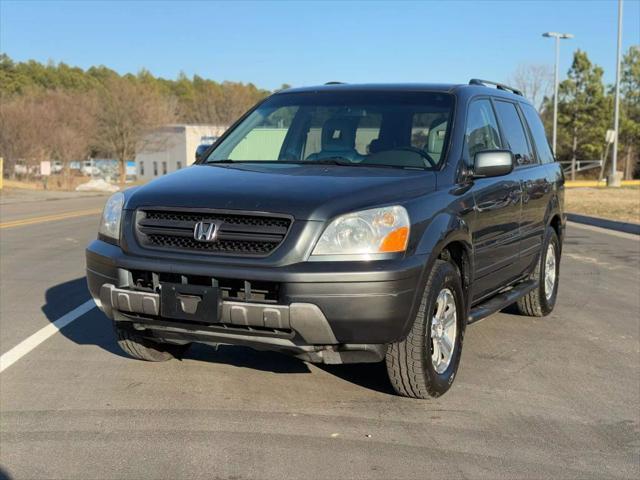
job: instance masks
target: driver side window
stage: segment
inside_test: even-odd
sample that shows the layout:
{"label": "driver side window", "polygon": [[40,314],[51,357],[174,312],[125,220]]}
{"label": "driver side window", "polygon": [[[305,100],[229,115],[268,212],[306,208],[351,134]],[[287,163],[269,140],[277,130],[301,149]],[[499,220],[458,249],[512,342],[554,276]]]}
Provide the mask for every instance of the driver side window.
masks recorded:
{"label": "driver side window", "polygon": [[496,118],[491,103],[488,99],[481,99],[473,102],[470,106],[468,111],[465,138],[465,164],[472,165],[475,154],[481,151],[492,150],[496,150],[501,148],[501,142]]}

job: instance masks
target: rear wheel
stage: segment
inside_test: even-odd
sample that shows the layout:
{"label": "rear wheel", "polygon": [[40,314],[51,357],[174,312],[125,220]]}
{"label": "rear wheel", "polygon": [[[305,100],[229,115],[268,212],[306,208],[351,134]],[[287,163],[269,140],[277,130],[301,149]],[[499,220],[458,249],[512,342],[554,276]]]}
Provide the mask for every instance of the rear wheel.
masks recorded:
{"label": "rear wheel", "polygon": [[446,392],[453,383],[460,361],[465,313],[460,274],[456,266],[443,260],[436,260],[428,279],[418,312],[411,330],[406,338],[389,346],[386,357],[387,369],[391,383],[398,394],[409,397],[418,398],[438,397]]}
{"label": "rear wheel", "polygon": [[555,305],[557,297],[559,278],[560,247],[557,235],[553,228],[548,227],[543,244],[543,248],[538,262],[535,269],[530,278],[538,281],[538,287],[517,301],[517,306],[520,313],[524,315],[540,317],[548,315],[553,309]]}
{"label": "rear wheel", "polygon": [[118,344],[122,350],[132,357],[141,360],[156,362],[166,361],[180,356],[185,352],[189,345],[178,345],[155,342],[139,335],[130,329],[116,326],[115,329]]}

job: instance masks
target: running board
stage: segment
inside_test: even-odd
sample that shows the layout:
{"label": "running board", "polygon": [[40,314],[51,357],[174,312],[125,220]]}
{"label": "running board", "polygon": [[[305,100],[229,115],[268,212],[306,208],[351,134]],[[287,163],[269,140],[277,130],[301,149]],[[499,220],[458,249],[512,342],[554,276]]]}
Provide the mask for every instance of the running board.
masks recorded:
{"label": "running board", "polygon": [[538,280],[528,280],[517,284],[511,289],[497,295],[471,309],[468,319],[468,324],[474,323],[491,315],[514,303],[520,298],[529,293],[538,287]]}

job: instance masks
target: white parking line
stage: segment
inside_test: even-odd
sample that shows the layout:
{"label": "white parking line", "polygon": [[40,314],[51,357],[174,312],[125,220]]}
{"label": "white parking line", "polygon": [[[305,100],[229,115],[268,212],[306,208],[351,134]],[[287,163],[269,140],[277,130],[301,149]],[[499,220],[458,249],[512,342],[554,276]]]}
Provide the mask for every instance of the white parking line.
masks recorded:
{"label": "white parking line", "polygon": [[31,351],[50,337],[66,326],[92,309],[96,306],[93,300],[89,300],[41,329],[21,342],[10,350],[0,356],[0,373]]}

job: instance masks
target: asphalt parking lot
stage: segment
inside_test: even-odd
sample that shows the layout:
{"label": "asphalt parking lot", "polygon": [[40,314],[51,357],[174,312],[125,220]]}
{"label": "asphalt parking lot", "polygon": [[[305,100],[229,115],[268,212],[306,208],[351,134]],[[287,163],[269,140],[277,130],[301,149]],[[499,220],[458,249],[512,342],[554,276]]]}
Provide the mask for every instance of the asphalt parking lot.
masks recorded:
{"label": "asphalt parking lot", "polygon": [[[183,359],[158,364],[131,360],[116,347],[109,321],[92,305],[59,332],[24,353],[0,373],[0,479],[188,478],[254,479],[309,478],[335,479],[460,478],[640,478],[640,237],[570,224],[562,263],[559,299],[555,312],[547,318],[529,318],[502,312],[468,328],[459,374],[452,390],[439,400],[421,401],[394,396],[383,365],[316,366],[273,353],[258,352],[243,348],[192,346]],[[80,198],[11,202],[0,204],[0,278],[0,354],[5,354],[28,338],[90,300],[84,281],[84,246],[95,237],[103,196],[88,196]]]}

